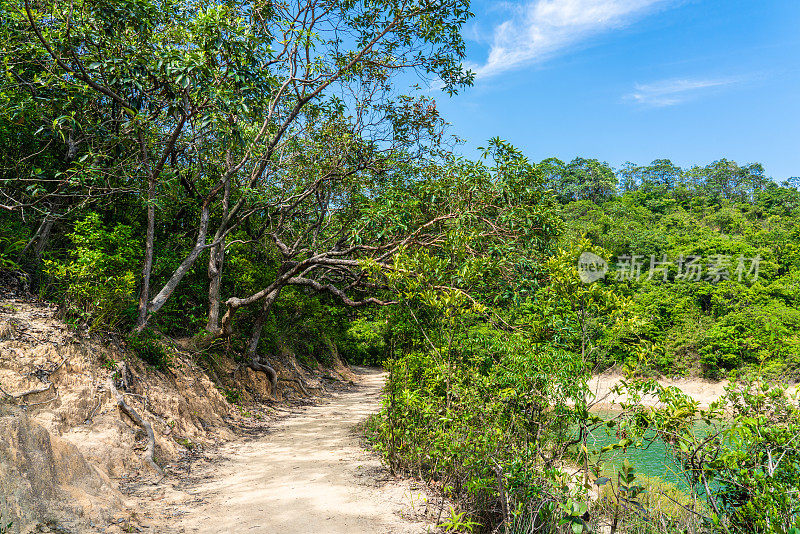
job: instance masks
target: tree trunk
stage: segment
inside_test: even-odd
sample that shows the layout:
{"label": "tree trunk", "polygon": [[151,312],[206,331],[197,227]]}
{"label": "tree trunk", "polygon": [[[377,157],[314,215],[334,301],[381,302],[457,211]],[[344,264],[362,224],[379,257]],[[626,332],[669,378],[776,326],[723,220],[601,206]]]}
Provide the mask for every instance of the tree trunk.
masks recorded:
{"label": "tree trunk", "polygon": [[25,265],[31,273],[35,272],[40,262],[52,229],[57,218],[52,216],[52,213],[48,213],[43,220],[35,234],[22,250],[19,255],[18,261],[21,265],[26,252],[33,246],[33,256],[31,262]]}
{"label": "tree trunk", "polygon": [[[217,335],[220,329],[219,322],[220,316],[222,273],[225,255],[225,241],[222,237],[220,242],[211,248],[208,267],[209,285],[209,303],[208,320],[206,328],[207,332]],[[226,180],[223,202],[223,219],[227,218],[229,205],[230,193],[230,179]]]}
{"label": "tree trunk", "polygon": [[224,260],[224,245],[221,244],[212,248],[210,253],[208,269],[209,283],[209,303],[208,318],[206,327],[206,331],[212,334],[216,334],[220,331],[219,323],[220,315],[219,317],[220,306],[222,275],[222,271]]}
{"label": "tree trunk", "polygon": [[210,214],[210,209],[207,204],[202,208],[200,225],[196,242],[194,247],[181,264],[172,274],[170,278],[164,286],[159,292],[149,303],[145,303],[145,315],[137,324],[136,331],[143,331],[150,317],[158,311],[166,302],[182,279],[188,272],[204,249],[207,248],[206,241],[208,227]]}
{"label": "tree trunk", "polygon": [[150,281],[152,270],[154,251],[155,217],[155,207],[154,202],[156,182],[155,177],[151,176],[148,183],[147,227],[146,232],[145,253],[144,262],[142,270],[142,280],[139,297],[138,310],[138,314],[136,326],[137,331],[143,330],[146,325],[148,314],[148,308],[150,289]]}
{"label": "tree trunk", "polygon": [[276,289],[265,298],[261,313],[256,320],[254,324],[250,340],[248,344],[248,356],[250,360],[249,366],[254,370],[264,372],[268,377],[274,390],[277,384],[277,372],[270,366],[261,362],[257,352],[257,350],[264,324],[271,310],[272,305],[275,301],[280,293],[280,289]]}
{"label": "tree trunk", "polygon": [[141,332],[145,327],[151,313],[149,301],[151,279],[154,251],[155,227],[155,208],[156,186],[158,180],[170,153],[171,153],[188,117],[184,112],[173,131],[159,159],[154,167],[150,169],[149,153],[142,130],[138,132],[142,153],[142,160],[144,168],[148,170],[147,213],[147,225],[144,262],[142,270],[142,284],[139,297],[136,331]]}

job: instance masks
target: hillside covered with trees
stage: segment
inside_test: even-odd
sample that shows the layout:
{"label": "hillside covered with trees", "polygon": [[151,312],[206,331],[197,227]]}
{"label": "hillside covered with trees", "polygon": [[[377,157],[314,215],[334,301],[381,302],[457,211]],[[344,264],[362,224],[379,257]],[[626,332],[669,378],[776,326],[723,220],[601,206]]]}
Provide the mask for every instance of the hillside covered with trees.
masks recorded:
{"label": "hillside covered with trees", "polygon": [[[366,432],[391,469],[424,479],[455,504],[439,523],[454,532],[595,532],[604,524],[614,532],[800,533],[800,408],[780,384],[800,379],[800,196],[797,180],[777,184],[759,165],[722,160],[685,169],[665,160],[616,168],[595,159],[532,161],[510,143],[495,136],[476,157],[463,156],[431,92],[415,86],[421,80],[452,96],[468,88],[474,76],[463,67],[462,25],[472,16],[467,2],[222,2],[131,0],[89,3],[0,0],[4,17],[0,37],[4,60],[0,116],[0,276],[20,278],[36,295],[59,304],[62,317],[75,326],[124,339],[129,349],[158,370],[170,367],[166,339],[191,339],[201,366],[218,353],[278,380],[270,360],[286,345],[300,358],[315,362],[333,345],[352,364],[384,365],[389,372],[383,411],[370,419]],[[619,455],[655,442],[664,445],[681,474],[680,488],[643,483]],[[732,379],[725,400],[706,407],[650,379],[661,375]],[[599,415],[587,380],[611,368],[626,375],[627,400],[608,417]]]}

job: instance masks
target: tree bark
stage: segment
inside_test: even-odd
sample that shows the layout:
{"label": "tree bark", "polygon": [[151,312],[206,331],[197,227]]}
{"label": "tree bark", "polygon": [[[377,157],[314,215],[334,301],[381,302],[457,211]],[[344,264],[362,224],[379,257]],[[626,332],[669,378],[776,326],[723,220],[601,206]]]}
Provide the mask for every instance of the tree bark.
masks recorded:
{"label": "tree bark", "polygon": [[26,254],[31,247],[35,245],[34,252],[34,257],[37,258],[34,263],[38,263],[38,260],[41,256],[48,236],[55,220],[52,216],[52,213],[48,213],[42,220],[34,235],[23,248],[18,255],[17,259],[17,263],[22,264]]}
{"label": "tree bark", "polygon": [[250,340],[248,344],[248,356],[250,360],[249,366],[254,370],[264,372],[268,377],[274,390],[277,385],[277,373],[270,365],[261,363],[257,350],[264,324],[271,310],[272,305],[277,299],[280,292],[280,287],[268,295],[264,301],[261,313],[256,320],[254,324]]}
{"label": "tree bark", "polygon": [[145,314],[144,319],[137,324],[136,331],[142,331],[151,317],[164,305],[182,279],[189,271],[203,250],[207,248],[206,241],[208,227],[210,214],[210,209],[207,204],[202,207],[200,227],[198,229],[198,234],[194,248],[178,267],[164,286],[159,292],[149,303],[145,309]]}
{"label": "tree bark", "polygon": [[34,247],[33,261],[30,268],[33,273],[38,267],[50,236],[53,227],[56,219],[52,215],[48,214],[42,224],[41,232],[37,241]]}
{"label": "tree bark", "polygon": [[[209,282],[209,304],[208,319],[206,329],[210,334],[217,334],[221,328],[219,326],[221,298],[222,272],[225,256],[225,240],[223,236],[219,242],[212,247],[210,253],[208,270]],[[223,220],[228,217],[230,194],[230,178],[225,183],[225,189],[223,199]]]}
{"label": "tree bark", "polygon": [[148,307],[154,250],[155,226],[155,207],[154,202],[156,182],[155,177],[151,176],[148,182],[147,230],[146,228],[146,234],[144,264],[142,270],[142,282],[140,290],[138,308],[138,314],[136,327],[138,331],[143,330],[146,325],[148,314]]}
{"label": "tree bark", "polygon": [[187,114],[183,113],[178,123],[172,132],[162,153],[154,168],[150,169],[148,150],[143,133],[139,130],[139,138],[141,146],[143,163],[148,172],[148,186],[147,225],[144,262],[142,270],[142,281],[139,298],[136,331],[142,331],[145,327],[150,314],[149,306],[150,282],[152,270],[154,251],[155,227],[155,207],[156,187],[158,179],[170,154],[173,150],[187,118]]}

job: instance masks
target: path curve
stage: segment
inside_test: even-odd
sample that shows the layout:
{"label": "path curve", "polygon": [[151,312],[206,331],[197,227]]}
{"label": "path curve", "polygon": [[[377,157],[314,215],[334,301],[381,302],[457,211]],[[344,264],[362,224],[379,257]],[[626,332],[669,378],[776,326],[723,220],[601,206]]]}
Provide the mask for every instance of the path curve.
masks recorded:
{"label": "path curve", "polygon": [[385,375],[375,369],[355,369],[362,379],[357,386],[325,397],[319,404],[302,408],[298,413],[278,422],[266,435],[250,442],[232,442],[222,447],[218,456],[225,458],[205,480],[187,489],[194,498],[192,503],[183,503],[181,514],[170,527],[171,532],[200,533],[279,533],[283,534],[338,533],[414,534],[432,531],[416,511],[425,502],[420,489],[412,489],[408,482],[391,479],[375,454],[364,450],[360,445],[355,426],[380,409],[380,391]]}

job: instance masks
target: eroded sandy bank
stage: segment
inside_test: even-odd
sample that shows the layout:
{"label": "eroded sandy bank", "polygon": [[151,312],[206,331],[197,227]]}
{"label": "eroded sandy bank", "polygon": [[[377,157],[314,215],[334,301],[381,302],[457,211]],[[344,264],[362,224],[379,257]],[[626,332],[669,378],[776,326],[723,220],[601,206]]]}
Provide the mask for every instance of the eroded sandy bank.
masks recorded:
{"label": "eroded sandy bank", "polygon": [[[697,378],[662,378],[657,381],[663,386],[673,386],[678,388],[686,394],[699,402],[701,407],[706,408],[723,395],[728,384],[728,380],[714,381]],[[610,409],[619,407],[619,403],[627,400],[627,395],[619,395],[612,392],[612,388],[625,378],[622,374],[615,373],[597,375],[593,376],[589,383],[589,387],[596,397],[595,409]],[[652,406],[657,405],[657,399],[652,396],[647,396],[641,400],[645,405]]]}

